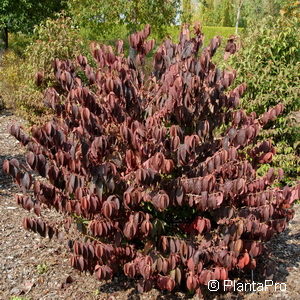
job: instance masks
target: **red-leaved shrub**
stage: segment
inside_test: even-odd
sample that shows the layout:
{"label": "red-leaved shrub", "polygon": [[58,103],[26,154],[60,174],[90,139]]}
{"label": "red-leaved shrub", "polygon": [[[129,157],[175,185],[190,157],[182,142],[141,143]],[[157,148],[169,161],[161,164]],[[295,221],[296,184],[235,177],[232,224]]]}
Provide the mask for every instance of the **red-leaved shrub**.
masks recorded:
{"label": "red-leaved shrub", "polygon": [[[237,109],[239,100],[246,88],[244,83],[233,90],[228,90],[236,76],[235,72],[221,71],[210,61],[220,44],[220,37],[213,38],[208,47],[202,49],[203,35],[198,25],[192,38],[187,27],[183,27],[178,45],[166,40],[155,52],[153,60],[153,72],[149,77],[143,74],[140,68],[155,42],[146,40],[150,33],[150,27],[146,26],[144,30],[131,35],[129,41],[137,56],[126,58],[123,53],[123,43],[119,41],[114,52],[110,46],[93,44],[91,48],[98,68],[92,67],[84,56],[78,56],[76,62],[55,60],[54,65],[55,74],[61,89],[49,88],[45,94],[45,103],[54,110],[55,118],[41,127],[33,126],[30,137],[14,124],[10,131],[28,150],[25,166],[14,159],[4,162],[3,170],[14,177],[24,192],[16,201],[29,211],[33,210],[37,218],[28,217],[23,222],[25,228],[51,238],[70,226],[72,217],[83,220],[81,234],[86,236],[85,242],[77,240],[72,243],[71,265],[79,270],[94,273],[99,280],[107,280],[119,272],[138,280],[138,290],[147,291],[154,287],[171,292],[175,287],[200,292],[210,279],[226,280],[233,269],[255,269],[258,255],[264,250],[263,243],[286,228],[287,223],[293,216],[292,203],[299,198],[300,186],[279,188],[271,187],[274,181],[283,177],[282,170],[270,169],[264,177],[256,177],[256,170],[261,164],[270,162],[275,151],[269,140],[256,145],[256,137],[265,124],[284,111],[280,103],[259,117]],[[60,227],[43,221],[42,210],[52,208],[65,215],[65,225]],[[44,180],[33,179],[32,172],[37,172]],[[77,75],[78,68],[85,77]]]}

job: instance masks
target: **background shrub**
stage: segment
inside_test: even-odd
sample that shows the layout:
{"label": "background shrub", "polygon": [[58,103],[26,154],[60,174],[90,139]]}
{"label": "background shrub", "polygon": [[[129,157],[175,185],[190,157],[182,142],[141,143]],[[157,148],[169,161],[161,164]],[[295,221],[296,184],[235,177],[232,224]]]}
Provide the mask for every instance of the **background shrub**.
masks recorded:
{"label": "background shrub", "polygon": [[34,41],[34,36],[33,34],[29,34],[17,33],[19,34],[14,33],[10,33],[9,36],[9,51],[12,51],[17,55],[21,57],[24,57],[24,52],[29,45]]}
{"label": "background shrub", "polygon": [[[147,26],[143,30],[130,36],[130,46],[138,52],[136,58],[126,58],[122,49],[123,41],[118,41],[115,52],[111,46],[92,44],[91,50],[96,64],[93,68],[86,56],[78,55],[76,62],[55,59],[54,68],[58,85],[47,89],[44,102],[53,109],[56,117],[40,126],[32,126],[30,137],[15,123],[9,132],[28,148],[25,166],[15,159],[4,161],[3,170],[14,178],[24,193],[16,195],[17,201],[24,209],[35,212],[37,218],[30,215],[23,220],[24,227],[47,237],[59,236],[61,230],[78,229],[83,238],[68,242],[71,249],[71,265],[78,270],[93,273],[100,280],[108,280],[121,271],[129,278],[135,278],[139,291],[147,291],[154,287],[169,291],[180,289],[201,294],[210,279],[222,280],[233,277],[236,270],[246,271],[255,269],[264,250],[264,242],[284,230],[293,216],[292,203],[299,198],[300,185],[281,188],[272,186],[283,178],[283,169],[271,169],[263,176],[258,176],[256,170],[262,165],[272,161],[275,149],[270,141],[257,142],[258,133],[270,122],[283,112],[283,105],[278,104],[259,116],[237,108],[245,89],[244,83],[229,91],[236,73],[220,70],[211,60],[221,42],[219,37],[213,38],[208,46],[203,48],[203,35],[198,26],[194,28],[195,33],[192,38],[187,27],[183,27],[179,44],[175,44],[168,40],[158,47],[153,57],[153,74],[145,77],[140,67],[144,62],[145,55],[153,49],[155,43],[148,39],[151,27]],[[64,223],[43,218],[41,211],[53,208],[65,215]],[[75,65],[79,65],[87,78],[84,82],[77,74]],[[31,173],[37,173],[45,179],[34,178]],[[223,127],[221,134],[214,134]],[[271,270],[263,265],[267,273]]]}
{"label": "background shrub", "polygon": [[271,166],[283,167],[287,175],[286,182],[291,182],[299,179],[300,165],[300,161],[299,157],[300,153],[300,120],[299,116],[300,104],[300,34],[299,17],[291,15],[283,15],[279,18],[269,17],[265,18],[260,24],[254,23],[247,30],[246,34],[242,38],[242,48],[229,60],[227,65],[237,70],[238,74],[236,84],[243,82],[247,83],[247,90],[241,102],[242,107],[246,109],[248,112],[253,111],[260,114],[267,110],[269,106],[275,105],[279,102],[285,104],[285,111],[281,116],[269,124],[265,131],[261,133],[260,138],[263,139],[267,138],[272,140],[276,144],[277,154]]}
{"label": "background shrub", "polygon": [[[65,59],[74,57],[78,54],[87,52],[87,48],[78,31],[74,26],[70,18],[62,15],[56,19],[48,19],[44,22],[35,28],[33,41],[28,45],[22,55],[18,56],[15,51],[8,51],[4,56],[1,62],[0,71],[0,94],[6,106],[14,109],[16,113],[34,123],[41,121],[41,117],[47,118],[48,112],[43,103],[43,90],[47,87],[55,85],[55,81],[53,71],[53,62],[55,58]],[[36,75],[38,71],[40,75],[38,86]]]}

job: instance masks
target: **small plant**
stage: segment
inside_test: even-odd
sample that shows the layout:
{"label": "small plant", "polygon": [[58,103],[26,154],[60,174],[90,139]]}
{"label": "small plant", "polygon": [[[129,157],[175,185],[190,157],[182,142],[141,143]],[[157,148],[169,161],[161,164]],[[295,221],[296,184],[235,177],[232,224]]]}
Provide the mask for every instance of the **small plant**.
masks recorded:
{"label": "small plant", "polygon": [[47,264],[43,263],[42,264],[38,264],[36,268],[38,273],[38,274],[42,274],[46,273],[49,269],[49,266]]}
{"label": "small plant", "polygon": [[95,289],[94,291],[93,289],[93,293],[92,291],[93,296],[98,296],[100,293],[99,289]]}
{"label": "small plant", "polygon": [[[169,291],[180,289],[201,294],[210,279],[223,280],[234,276],[234,270],[252,270],[256,268],[259,256],[264,252],[264,242],[284,230],[294,214],[292,207],[294,201],[299,198],[299,186],[279,188],[272,185],[284,177],[282,169],[269,169],[265,175],[258,177],[256,171],[260,166],[271,162],[276,150],[270,141],[256,142],[258,134],[269,121],[274,119],[283,112],[284,106],[279,103],[259,116],[237,108],[245,89],[245,83],[229,91],[237,73],[219,70],[211,60],[220,44],[220,37],[213,38],[208,47],[202,49],[203,35],[197,24],[192,38],[188,27],[183,27],[178,45],[168,39],[156,49],[153,60],[153,74],[147,77],[140,70],[146,54],[154,47],[154,40],[146,40],[150,33],[149,26],[129,37],[130,45],[137,52],[135,57],[125,58],[121,41],[117,42],[115,52],[111,46],[92,44],[91,50],[98,67],[92,67],[85,56],[79,55],[75,61],[55,59],[54,70],[59,86],[47,89],[44,102],[55,112],[55,118],[41,126],[33,126],[29,136],[15,123],[9,131],[27,148],[26,165],[14,159],[4,161],[3,170],[14,178],[25,194],[17,196],[17,203],[29,211],[33,211],[38,217],[27,217],[22,221],[25,228],[51,238],[68,229],[75,219],[83,239],[68,242],[72,252],[70,263],[73,267],[81,271],[93,273],[100,280],[108,280],[120,272],[137,281],[138,290],[147,291],[154,287]],[[64,223],[44,220],[42,213],[44,209],[54,209],[65,215]],[[87,79],[85,84],[76,73],[76,66],[81,68]],[[36,172],[47,180],[33,179],[32,172]]]}

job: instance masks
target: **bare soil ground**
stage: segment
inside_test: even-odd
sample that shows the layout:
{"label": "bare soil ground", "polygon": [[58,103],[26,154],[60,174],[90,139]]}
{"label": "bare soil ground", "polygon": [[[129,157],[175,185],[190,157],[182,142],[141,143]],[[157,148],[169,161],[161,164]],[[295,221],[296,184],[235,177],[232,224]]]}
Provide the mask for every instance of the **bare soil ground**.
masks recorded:
{"label": "bare soil ground", "polygon": [[[121,275],[108,282],[98,282],[93,275],[81,274],[72,268],[69,263],[68,237],[64,236],[59,239],[45,239],[36,234],[24,230],[22,226],[23,217],[28,216],[28,212],[17,205],[13,195],[19,191],[9,176],[2,173],[2,163],[4,159],[19,158],[24,154],[24,150],[15,139],[8,134],[8,126],[15,122],[26,124],[8,111],[0,111],[0,163],[1,167],[0,174],[0,300],[6,300],[15,299],[12,297],[22,297],[18,299],[44,300],[69,299],[88,299],[138,299],[189,299],[184,294],[177,292],[172,294],[162,293],[154,289],[150,293],[140,294],[135,290],[133,282],[129,281]],[[277,284],[277,290],[269,288],[265,291],[259,292],[248,292],[220,294],[208,292],[204,299],[259,299],[263,300],[272,299],[290,299],[295,300],[300,299],[300,268],[299,264],[300,258],[300,205],[295,205],[296,213],[287,230],[271,240],[268,244],[272,254],[271,260],[276,268],[276,272],[273,281],[285,283],[281,285],[282,292]],[[50,218],[63,218],[54,211],[49,211],[44,214]],[[259,282],[256,270],[253,275],[253,280]],[[195,295],[192,299],[198,299]]]}

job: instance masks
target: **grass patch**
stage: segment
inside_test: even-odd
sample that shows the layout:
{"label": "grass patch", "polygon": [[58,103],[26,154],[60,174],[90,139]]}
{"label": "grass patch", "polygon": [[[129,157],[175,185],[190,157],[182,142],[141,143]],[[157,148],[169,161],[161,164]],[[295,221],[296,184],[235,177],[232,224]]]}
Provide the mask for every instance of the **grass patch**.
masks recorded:
{"label": "grass patch", "polygon": [[[208,26],[204,26],[203,25],[202,30],[204,34],[204,44],[207,45],[213,37],[219,35],[225,39],[226,39],[231,35],[235,33],[235,28],[233,27],[226,27]],[[169,28],[169,33],[172,40],[178,42],[179,38],[180,28],[180,26],[174,26]],[[240,28],[240,34],[242,30]]]}

